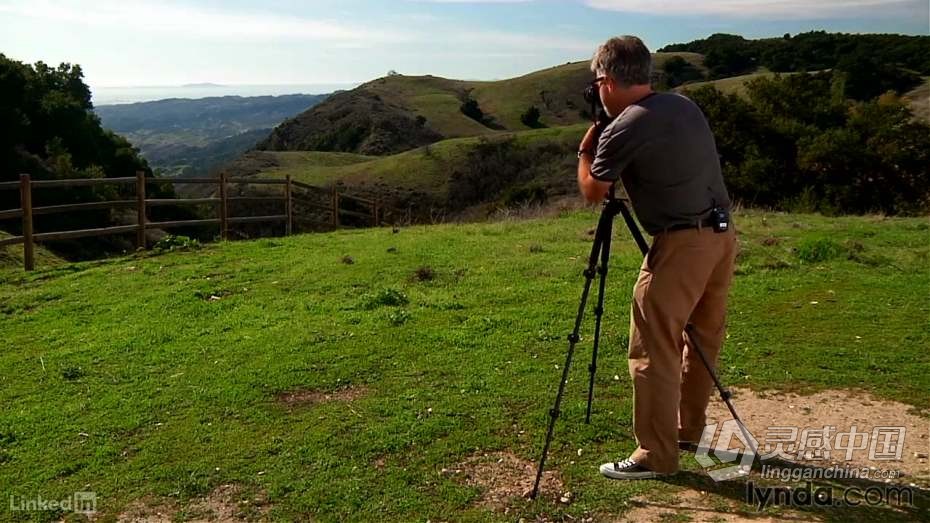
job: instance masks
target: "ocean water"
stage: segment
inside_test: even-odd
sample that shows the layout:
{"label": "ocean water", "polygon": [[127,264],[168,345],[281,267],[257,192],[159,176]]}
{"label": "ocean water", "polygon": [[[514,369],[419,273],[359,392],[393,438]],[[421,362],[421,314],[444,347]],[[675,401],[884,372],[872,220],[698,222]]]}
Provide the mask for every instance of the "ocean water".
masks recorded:
{"label": "ocean water", "polygon": [[340,90],[352,89],[360,84],[354,83],[343,84],[293,84],[271,85],[212,85],[166,86],[91,87],[93,104],[97,106],[101,105],[122,104],[166,99],[171,98],[184,98],[193,99],[222,96],[263,96],[270,95],[274,96],[290,94],[325,94]]}

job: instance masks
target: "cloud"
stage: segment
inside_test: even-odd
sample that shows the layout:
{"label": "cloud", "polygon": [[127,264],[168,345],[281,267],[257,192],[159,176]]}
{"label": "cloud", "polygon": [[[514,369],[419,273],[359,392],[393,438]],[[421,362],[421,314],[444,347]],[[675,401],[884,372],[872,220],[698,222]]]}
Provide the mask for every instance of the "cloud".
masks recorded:
{"label": "cloud", "polygon": [[443,33],[442,41],[475,47],[480,44],[481,49],[489,47],[506,51],[522,51],[561,50],[588,53],[593,53],[598,43],[596,39],[590,40],[550,36],[543,36],[495,31],[467,30],[455,30]]}
{"label": "cloud", "polygon": [[[157,3],[153,0],[99,0],[89,3],[72,0],[14,0],[0,4],[0,16],[9,15],[45,22],[61,22],[85,28],[126,29],[142,34],[161,34],[176,37],[191,37],[222,41],[280,41],[284,40],[321,42],[331,49],[368,48],[390,44],[451,44],[478,49],[490,48],[500,52],[519,52],[556,49],[587,52],[595,45],[591,42],[561,37],[548,37],[515,32],[473,29],[449,24],[434,15],[413,13],[393,17],[401,23],[390,29],[366,26],[355,22],[312,18],[269,11],[230,9],[214,9],[170,1]],[[534,0],[428,0],[435,2],[525,2]]]}
{"label": "cloud", "polygon": [[455,3],[466,4],[491,4],[498,3],[496,4],[513,3],[527,3],[537,1],[535,0],[408,0],[410,1],[424,3],[444,3],[451,4]]}
{"label": "cloud", "polygon": [[713,15],[736,18],[799,19],[844,18],[867,16],[897,16],[919,14],[926,5],[926,1],[916,0],[716,0],[699,1],[686,0],[584,0],[584,4],[596,9],[662,15]]}
{"label": "cloud", "polygon": [[284,39],[331,42],[343,46],[361,46],[368,44],[406,41],[409,37],[401,33],[350,25],[332,20],[283,15],[268,11],[220,10],[177,3],[142,0],[100,0],[88,2],[68,0],[17,0],[0,5],[0,13],[49,21],[56,21],[89,26],[130,29],[144,33],[151,32],[225,40],[275,40]]}

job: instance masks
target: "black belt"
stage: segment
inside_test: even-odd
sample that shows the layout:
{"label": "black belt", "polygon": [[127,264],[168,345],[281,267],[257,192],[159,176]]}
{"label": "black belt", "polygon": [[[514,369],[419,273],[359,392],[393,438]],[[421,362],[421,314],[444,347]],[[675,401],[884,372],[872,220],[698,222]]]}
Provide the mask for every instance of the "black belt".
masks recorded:
{"label": "black belt", "polygon": [[707,218],[697,222],[682,224],[678,224],[667,227],[662,231],[667,232],[689,229],[708,227],[714,227],[714,222],[712,218]]}

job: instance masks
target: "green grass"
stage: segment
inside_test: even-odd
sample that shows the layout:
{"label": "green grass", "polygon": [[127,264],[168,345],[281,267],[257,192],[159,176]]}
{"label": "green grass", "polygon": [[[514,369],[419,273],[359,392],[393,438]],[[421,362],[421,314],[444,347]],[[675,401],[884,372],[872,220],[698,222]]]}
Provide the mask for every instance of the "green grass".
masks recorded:
{"label": "green grass", "polygon": [[[59,266],[28,274],[12,269],[0,270],[0,405],[0,493],[58,499],[78,489],[98,492],[98,508],[111,515],[146,495],[185,502],[228,482],[267,492],[273,519],[294,520],[478,521],[620,513],[636,495],[674,496],[675,486],[659,482],[610,483],[597,476],[596,465],[631,450],[631,394],[625,355],[630,290],[641,259],[624,231],[615,242],[592,424],[583,424],[591,323],[587,321],[551,451],[550,468],[558,469],[575,498],[571,505],[515,500],[507,516],[473,506],[479,491],[439,472],[480,451],[508,450],[528,460],[537,459],[579,296],[595,213],[581,210],[556,219],[389,229],[358,230],[210,245],[200,250]],[[930,333],[927,328],[930,243],[927,219],[766,214],[754,212],[737,215],[742,250],[730,305],[729,337],[720,367],[726,384],[757,389],[861,389],[926,410],[930,407]],[[335,402],[290,409],[275,403],[277,393],[304,389],[335,391],[350,384],[368,391],[350,404]],[[895,514],[838,510],[817,513],[828,520],[884,520]],[[821,261],[802,261],[797,248],[829,237],[831,255]],[[430,267],[433,278],[422,282],[413,274]],[[685,469],[698,468],[692,458],[682,458]],[[35,513],[36,518],[54,519],[55,513]]]}
{"label": "green grass", "polygon": [[273,156],[279,165],[263,170],[262,175],[267,177],[282,178],[287,175],[291,175],[295,180],[320,185],[328,184],[337,177],[342,167],[369,162],[380,158],[371,156],[349,153],[309,151],[287,151],[285,152],[267,152],[263,153]]}

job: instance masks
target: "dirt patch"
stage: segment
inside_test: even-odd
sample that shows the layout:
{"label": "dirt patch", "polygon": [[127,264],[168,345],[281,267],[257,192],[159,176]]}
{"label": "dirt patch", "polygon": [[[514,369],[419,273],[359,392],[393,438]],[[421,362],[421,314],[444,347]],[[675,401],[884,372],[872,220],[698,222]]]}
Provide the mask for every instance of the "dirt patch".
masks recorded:
{"label": "dirt patch", "polygon": [[269,508],[264,492],[251,496],[236,484],[226,484],[218,487],[206,496],[193,500],[184,507],[180,507],[175,503],[152,497],[147,497],[133,503],[116,518],[119,523],[169,523],[178,519],[194,523],[217,522],[262,521],[267,519]]}
{"label": "dirt patch", "polygon": [[117,523],[171,523],[173,520],[173,515],[179,510],[176,506],[152,496],[147,496],[130,504],[124,511],[117,516]]}
{"label": "dirt patch", "polygon": [[[478,504],[496,510],[507,509],[512,503],[514,498],[528,497],[534,485],[538,464],[521,458],[509,452],[497,452],[473,456],[451,468],[443,468],[441,474],[450,476],[467,485],[481,488],[482,494]],[[563,491],[563,483],[556,471],[545,470],[540,487],[540,495],[566,503],[571,501],[571,493]]]}
{"label": "dirt patch", "polygon": [[764,516],[745,505],[740,506],[723,498],[694,490],[684,490],[676,495],[674,501],[663,501],[651,500],[641,497],[633,498],[629,503],[634,507],[619,518],[609,520],[617,522],[664,521],[677,521],[726,523],[774,523],[788,521],[821,521],[812,515],[795,512],[784,512],[774,516]]}
{"label": "dirt patch", "polygon": [[[759,443],[760,453],[775,450],[777,436],[769,427],[798,427],[797,436],[794,446],[784,443],[782,447],[790,457],[783,458],[818,466],[869,467],[903,472],[903,478],[891,480],[900,483],[930,483],[930,465],[927,460],[930,446],[930,419],[912,413],[913,408],[906,404],[878,399],[864,392],[831,390],[808,395],[771,391],[755,392],[745,389],[734,389],[733,403],[737,412]],[[861,446],[864,442],[871,444],[875,427],[905,427],[903,450],[899,459],[871,460],[869,447],[852,451],[850,460],[846,461],[847,451],[835,449],[838,434],[848,434],[856,426],[856,433],[865,433],[867,437],[857,437],[857,444]],[[804,429],[819,430],[829,427],[830,450],[826,449],[819,455],[812,455],[799,447]],[[708,423],[722,422],[732,418],[724,403],[715,397],[708,409]],[[849,436],[843,436],[841,445],[843,449],[851,446]],[[875,448],[879,452],[885,447],[882,438]],[[773,436],[767,448],[766,436]]]}
{"label": "dirt patch", "polygon": [[367,394],[368,389],[364,387],[346,387],[335,391],[305,390],[296,390],[279,393],[276,397],[277,403],[292,408],[311,406],[320,403],[335,401],[349,402],[354,400]]}
{"label": "dirt patch", "polygon": [[[902,403],[877,399],[866,392],[833,390],[807,395],[775,391],[754,392],[747,389],[733,389],[733,402],[738,413],[759,442],[760,452],[766,453],[767,436],[772,435],[768,450],[773,450],[777,435],[770,432],[769,427],[797,427],[798,441],[805,429],[819,430],[829,426],[831,431],[830,442],[836,442],[836,433],[849,433],[854,425],[857,432],[867,433],[870,442],[874,427],[905,427],[905,437],[900,459],[870,461],[868,448],[854,451],[850,460],[846,461],[846,450],[831,449],[830,457],[826,459],[804,453],[797,445],[782,444],[789,456],[783,459],[819,468],[833,467],[862,469],[869,468],[900,471],[904,474],[898,478],[871,478],[878,483],[889,482],[907,485],[930,485],[930,467],[927,456],[930,445],[930,419],[914,413],[912,407]],[[620,516],[606,516],[604,520],[621,522],[648,521],[741,522],[766,523],[781,521],[821,521],[830,514],[785,509],[774,514],[758,513],[755,507],[716,492],[714,487],[706,491],[687,486],[667,495],[637,497],[630,500],[631,509]],[[708,423],[723,422],[732,418],[725,404],[715,396],[708,407]],[[793,486],[798,482],[783,483],[776,480],[762,480],[757,470],[746,479],[781,486]],[[900,517],[902,513],[890,506],[884,515]]]}

